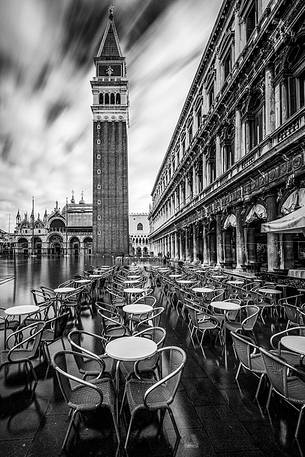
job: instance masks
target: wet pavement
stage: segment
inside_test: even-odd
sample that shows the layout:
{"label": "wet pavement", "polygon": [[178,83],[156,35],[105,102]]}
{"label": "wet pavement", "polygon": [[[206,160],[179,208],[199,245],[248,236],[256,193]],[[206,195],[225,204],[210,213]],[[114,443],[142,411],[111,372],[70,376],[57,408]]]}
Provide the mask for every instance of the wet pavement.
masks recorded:
{"label": "wet pavement", "polygon": [[[304,429],[305,421],[301,426],[299,443],[293,438],[298,413],[273,395],[269,413],[265,408],[268,390],[267,384],[263,384],[258,403],[254,398],[258,380],[251,374],[241,373],[239,385],[234,378],[237,366],[230,343],[228,347],[228,368],[225,369],[223,348],[207,336],[204,341],[207,359],[203,358],[199,347],[193,348],[189,338],[186,323],[169,307],[164,314],[162,323],[167,329],[166,345],[179,345],[187,351],[187,361],[180,386],[173,405],[173,410],[182,438],[177,443],[171,421],[166,416],[162,435],[157,438],[157,418],[155,414],[140,416],[132,432],[128,456],[177,456],[181,457],[226,456],[269,456],[302,456],[305,449]],[[68,408],[63,399],[56,378],[51,370],[48,378],[44,379],[46,366],[42,361],[34,365],[39,381],[34,395],[24,388],[24,375],[22,369],[10,369],[8,379],[4,380],[4,369],[0,373],[0,455],[18,457],[61,456],[61,446],[68,424]],[[58,259],[53,263],[36,265],[28,263],[16,266],[17,274],[15,284],[0,286],[1,305],[8,300],[10,304],[31,303],[29,289],[43,284],[53,286],[84,270],[81,260],[69,263],[69,259]],[[106,412],[89,415],[69,444],[69,454],[75,456],[118,456],[117,445],[111,419]],[[271,327],[258,322],[256,334],[260,344],[268,344]],[[88,313],[82,316],[83,328],[99,333],[100,324],[96,317],[93,321]],[[283,328],[284,322],[273,323],[275,329]],[[62,348],[60,343],[55,343],[52,352]],[[125,421],[121,420],[123,439],[125,435]]]}

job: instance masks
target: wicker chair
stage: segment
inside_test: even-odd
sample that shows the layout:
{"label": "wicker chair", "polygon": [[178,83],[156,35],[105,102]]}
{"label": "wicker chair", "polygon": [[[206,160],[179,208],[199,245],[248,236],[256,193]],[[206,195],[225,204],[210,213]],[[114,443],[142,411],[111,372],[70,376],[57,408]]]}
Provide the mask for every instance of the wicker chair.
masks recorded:
{"label": "wicker chair", "polygon": [[9,335],[6,341],[6,345],[7,349],[0,351],[0,370],[3,366],[8,367],[11,365],[24,363],[26,367],[28,367],[35,381],[33,390],[35,390],[38,380],[32,361],[39,355],[40,344],[45,323],[41,321],[35,322],[14,332]]}
{"label": "wicker chair", "polygon": [[236,319],[231,321],[229,316],[225,315],[224,328],[225,332],[227,330],[231,332],[240,332],[238,331],[247,332],[252,332],[253,334],[253,329],[256,323],[260,310],[258,306],[254,305],[245,305],[240,307],[237,314]]}
{"label": "wicker chair", "polygon": [[[174,399],[179,385],[182,373],[186,360],[186,355],[183,349],[176,347],[165,347],[157,350],[162,359],[162,367],[164,368],[161,379],[157,381],[153,380],[146,380],[130,379],[126,384],[126,398],[128,403],[131,416],[128,428],[124,447],[127,448],[133,421],[136,413],[140,410],[161,410],[160,424],[159,429],[161,429],[166,410],[168,411],[177,437],[181,437],[175,421],[173,413],[170,406]],[[123,408],[124,403],[122,403],[121,412]]]}
{"label": "wicker chair", "polygon": [[[195,348],[194,336],[196,335],[203,355],[206,358],[205,352],[203,348],[203,339],[207,331],[212,331],[216,330],[218,333],[220,330],[220,325],[217,319],[213,315],[206,313],[198,313],[198,309],[188,303],[185,304],[187,308],[190,321],[189,322],[190,338],[194,348]],[[202,334],[201,335],[201,339],[198,338],[198,333]]]}
{"label": "wicker chair", "polygon": [[235,378],[237,382],[241,369],[243,368],[249,371],[255,375],[259,377],[259,383],[256,392],[255,397],[257,400],[263,377],[264,377],[265,373],[265,367],[263,359],[258,347],[254,343],[250,338],[240,335],[234,332],[231,332],[233,343],[235,355],[239,363]]}
{"label": "wicker chair", "polygon": [[[87,331],[81,330],[72,330],[68,335],[68,340],[70,343],[72,351],[82,354],[87,354],[93,357],[97,356],[102,360],[103,366],[103,376],[107,376],[113,379],[115,372],[115,361],[105,354],[105,347],[107,340],[103,337]],[[78,368],[84,379],[89,376],[97,376],[101,369],[100,363],[97,363],[95,359],[88,359],[81,357],[76,357],[76,361]],[[88,348],[88,344],[84,344],[84,339],[91,343],[94,348],[94,352]]]}
{"label": "wicker chair", "polygon": [[[102,370],[103,368],[102,361],[97,357],[76,353],[72,351],[60,351],[55,354],[52,361],[52,364],[56,372],[61,391],[66,402],[70,409],[70,420],[66,434],[61,449],[65,449],[72,427],[75,423],[76,417],[88,412],[97,410],[103,407],[107,408],[111,413],[118,442],[120,442],[119,428],[117,423],[115,411],[116,405],[116,398],[112,380],[108,378],[98,379],[90,382],[73,375],[68,372],[69,361],[69,357],[85,357],[89,359],[95,359],[98,364],[99,362]],[[71,381],[78,384],[72,388]]]}
{"label": "wicker chair", "polygon": [[[262,348],[260,348],[264,362],[267,376],[270,382],[270,387],[267,404],[267,408],[269,408],[272,391],[276,392],[279,395],[289,404],[299,411],[298,421],[295,432],[295,438],[297,438],[305,405],[305,386],[304,373],[286,362],[281,358]],[[297,405],[301,408],[299,409],[296,405]]]}

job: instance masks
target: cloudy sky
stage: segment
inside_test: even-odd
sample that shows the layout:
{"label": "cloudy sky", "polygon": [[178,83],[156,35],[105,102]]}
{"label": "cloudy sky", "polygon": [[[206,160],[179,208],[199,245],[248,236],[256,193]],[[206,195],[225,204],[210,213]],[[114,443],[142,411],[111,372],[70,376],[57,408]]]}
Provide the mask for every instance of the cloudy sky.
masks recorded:
{"label": "cloudy sky", "polygon": [[[31,210],[31,197],[35,195],[36,211],[44,212],[44,208],[53,209],[57,199],[63,207],[67,195],[70,199],[73,188],[77,201],[83,189],[85,201],[92,202],[92,120],[90,107],[92,100],[89,81],[94,76],[93,57],[97,51],[103,32],[110,2],[105,0],[0,0],[0,228],[7,229],[10,213],[12,230],[17,209],[23,213]],[[130,95],[129,162],[129,190],[130,212],[147,211],[150,200],[150,193],[202,53],[221,4],[221,0],[117,0],[111,2],[115,8],[115,19],[123,51],[127,59]]]}

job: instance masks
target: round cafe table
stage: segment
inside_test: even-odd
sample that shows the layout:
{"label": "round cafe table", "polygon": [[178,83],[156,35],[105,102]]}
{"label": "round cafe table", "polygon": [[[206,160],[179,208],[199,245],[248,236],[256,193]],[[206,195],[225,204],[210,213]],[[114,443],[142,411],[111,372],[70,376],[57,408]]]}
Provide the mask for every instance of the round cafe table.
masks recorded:
{"label": "round cafe table", "polygon": [[[157,349],[157,345],[154,341],[147,338],[129,336],[127,337],[122,337],[111,341],[106,345],[105,350],[106,354],[113,359],[117,360],[116,369],[116,391],[119,392],[119,361],[125,361],[130,362],[144,359],[150,357],[156,353]],[[117,410],[117,416],[118,414],[118,408]]]}
{"label": "round cafe table", "polygon": [[91,274],[90,273],[89,278],[93,279],[97,279],[102,277],[102,275],[100,274]]}
{"label": "round cafe table", "polygon": [[[130,300],[133,295],[140,294],[144,292],[144,290],[143,288],[131,287],[129,288],[127,288],[123,289],[124,293],[128,294],[127,295],[127,301],[130,302]],[[130,304],[129,302],[128,304]]]}
{"label": "round cafe table", "polygon": [[214,291],[214,289],[207,287],[196,287],[191,290],[195,292],[196,293],[210,293]]}
{"label": "round cafe table", "polygon": [[70,293],[76,290],[75,288],[71,287],[62,287],[54,289],[55,294],[62,295],[66,295],[64,294]]}
{"label": "round cafe table", "polygon": [[5,315],[8,316],[18,316],[19,318],[19,324],[21,323],[22,317],[24,317],[28,315],[29,314],[39,311],[39,307],[35,305],[19,305],[11,307],[10,307],[4,310]]}
{"label": "round cafe table", "polygon": [[176,283],[183,285],[187,285],[192,284],[197,281],[195,280],[188,280],[184,279],[186,280],[181,279],[180,281],[179,279],[175,281],[178,282]]}
{"label": "round cafe table", "polygon": [[[130,319],[129,322],[131,330],[132,328],[132,322],[133,324],[132,317],[134,315],[138,316],[142,315],[146,315],[153,310],[153,307],[150,305],[143,304],[134,304],[124,305],[123,310],[125,313],[130,315]],[[139,320],[136,321],[139,322]]]}
{"label": "round cafe table", "polygon": [[142,278],[141,277],[141,275],[128,275],[128,277],[127,275],[128,279],[132,279],[133,280]]}
{"label": "round cafe table", "polygon": [[141,360],[151,356],[156,353],[157,348],[157,344],[153,341],[147,338],[130,336],[118,338],[109,342],[106,346],[105,351],[108,356],[116,360],[121,361],[132,361]]}
{"label": "round cafe table", "polygon": [[182,276],[181,274],[171,274],[170,273],[169,278],[174,278],[172,279],[178,278]]}
{"label": "round cafe table", "polygon": [[261,288],[257,290],[262,293],[264,293],[270,295],[278,295],[282,293],[283,292],[276,289],[268,288]]}
{"label": "round cafe table", "polygon": [[223,301],[217,301],[213,302],[213,301],[209,304],[214,308],[216,308],[225,311],[236,311],[240,309],[240,305],[239,305],[235,303]]}
{"label": "round cafe table", "polygon": [[125,284],[135,284],[139,283],[140,279],[127,279],[123,281]]}
{"label": "round cafe table", "polygon": [[216,280],[221,280],[226,278],[226,276],[222,275],[213,275],[210,277]]}
{"label": "round cafe table", "polygon": [[91,283],[91,280],[87,279],[79,279],[81,280],[77,280],[73,281],[77,284],[81,284],[80,285],[84,284],[88,284]]}
{"label": "round cafe table", "polygon": [[304,355],[305,353],[305,336],[289,335],[281,338],[280,342],[282,346],[283,346],[289,350],[290,350],[299,354]]}
{"label": "round cafe table", "polygon": [[231,280],[227,281],[227,284],[234,286],[240,286],[244,285],[244,281],[238,280]]}

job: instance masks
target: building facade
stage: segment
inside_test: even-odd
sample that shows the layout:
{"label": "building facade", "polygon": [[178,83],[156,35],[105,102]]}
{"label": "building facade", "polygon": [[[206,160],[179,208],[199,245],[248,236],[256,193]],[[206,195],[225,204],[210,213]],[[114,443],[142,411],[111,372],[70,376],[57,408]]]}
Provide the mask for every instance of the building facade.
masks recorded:
{"label": "building facade", "polygon": [[150,255],[150,248],[148,240],[149,234],[149,230],[148,213],[131,213],[129,216],[129,226],[130,236],[131,254],[134,256],[141,257],[145,257]]}
{"label": "building facade", "polygon": [[305,47],[305,3],[301,0],[224,0],[191,86],[152,191],[152,206],[149,215],[151,233],[150,239],[154,253],[170,253],[172,258],[253,270],[268,270],[287,269],[305,265],[305,239],[301,229],[283,232],[264,231],[263,224],[283,217],[301,207],[305,210],[305,168],[304,163],[305,141]]}
{"label": "building facade", "polygon": [[[16,226],[12,237],[0,230],[0,253],[5,251],[9,244],[14,244],[16,254],[31,255],[31,254],[42,255],[63,255],[65,254],[77,256],[82,254],[89,255],[93,254],[93,238],[92,240],[93,229],[92,222],[93,218],[92,203],[86,203],[82,195],[78,203],[75,201],[74,192],[69,203],[67,200],[65,205],[61,211],[57,201],[55,207],[51,212],[45,211],[42,219],[39,214],[35,217],[33,208],[29,218],[26,212],[22,219],[18,210],[16,218]],[[150,251],[148,241],[149,230],[148,213],[136,213],[129,215],[130,236],[129,243],[129,254],[140,257],[149,255]]]}
{"label": "building facade", "polygon": [[93,115],[93,244],[94,254],[117,255],[128,254],[129,246],[128,215],[128,167],[127,144],[128,106],[128,83],[126,75],[126,63],[121,51],[117,33],[113,18],[113,13],[110,8],[109,19],[97,55],[94,59],[96,70],[96,76],[92,79],[91,84],[93,99],[92,111]]}

